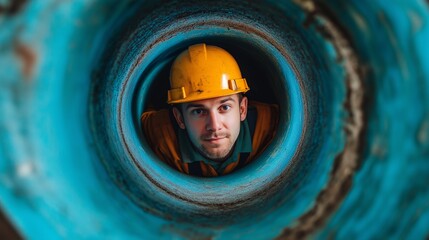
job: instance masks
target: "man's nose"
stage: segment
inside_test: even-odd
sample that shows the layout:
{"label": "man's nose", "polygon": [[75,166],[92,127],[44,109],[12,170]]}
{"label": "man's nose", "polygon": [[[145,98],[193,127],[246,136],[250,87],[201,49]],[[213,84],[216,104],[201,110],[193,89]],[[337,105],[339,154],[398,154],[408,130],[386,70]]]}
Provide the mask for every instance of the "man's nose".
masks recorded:
{"label": "man's nose", "polygon": [[221,117],[218,113],[214,111],[210,111],[210,112],[207,118],[206,129],[206,130],[211,131],[216,131],[221,130],[222,126],[221,121]]}

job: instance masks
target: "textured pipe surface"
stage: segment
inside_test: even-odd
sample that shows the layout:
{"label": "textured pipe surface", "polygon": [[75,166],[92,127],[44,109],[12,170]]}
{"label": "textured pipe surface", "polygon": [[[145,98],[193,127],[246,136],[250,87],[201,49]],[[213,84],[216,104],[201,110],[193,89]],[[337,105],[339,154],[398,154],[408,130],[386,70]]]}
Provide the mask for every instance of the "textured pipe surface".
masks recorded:
{"label": "textured pipe surface", "polygon": [[[42,2],[13,1],[0,4],[0,135],[0,207],[20,235],[28,239],[130,238],[186,239],[193,238],[237,239],[350,238],[376,238],[423,239],[429,236],[429,107],[429,52],[426,46],[429,36],[429,7],[426,1],[257,1],[120,1],[84,0],[71,2],[46,1]],[[146,144],[137,121],[144,107],[164,107],[168,69],[174,56],[188,45],[201,41],[222,46],[236,56],[251,87],[250,98],[279,104],[281,116],[277,135],[268,149],[253,163],[238,172],[220,178],[202,179],[182,175],[159,162]]]}

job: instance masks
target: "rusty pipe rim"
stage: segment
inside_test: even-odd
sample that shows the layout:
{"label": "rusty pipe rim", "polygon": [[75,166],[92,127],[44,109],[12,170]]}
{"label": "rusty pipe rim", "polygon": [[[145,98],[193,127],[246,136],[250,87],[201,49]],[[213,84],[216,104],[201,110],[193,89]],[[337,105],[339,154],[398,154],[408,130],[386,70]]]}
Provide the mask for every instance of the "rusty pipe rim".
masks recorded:
{"label": "rusty pipe rim", "polygon": [[[256,161],[255,165],[244,171],[240,171],[234,174],[220,177],[215,180],[190,177],[162,165],[145,145],[142,151],[133,151],[133,146],[139,139],[129,139],[123,133],[121,136],[130,158],[141,174],[162,191],[176,199],[203,207],[214,208],[239,205],[261,196],[260,192],[266,191],[266,185],[270,185],[285,172],[298,146],[303,129],[302,123],[305,116],[298,113],[304,113],[301,92],[299,82],[299,74],[287,59],[287,52],[281,46],[258,29],[253,29],[247,25],[239,22],[220,20],[216,19],[210,20],[205,19],[198,23],[182,21],[183,26],[175,28],[156,38],[161,39],[177,34],[178,30],[187,36],[187,40],[173,38],[163,41],[148,44],[149,48],[145,49],[136,65],[144,65],[144,61],[150,61],[157,58],[154,53],[166,54],[161,49],[173,48],[179,42],[181,46],[204,39],[216,38],[220,42],[224,41],[222,32],[227,32],[229,41],[235,41],[250,32],[254,34],[253,45],[258,39],[260,48],[269,55],[277,56],[277,61],[282,62],[280,71],[284,74],[283,78],[287,85],[283,90],[285,94],[285,106],[283,106],[279,133],[274,142],[261,158],[267,157],[278,160],[274,163],[266,161]],[[126,83],[125,87],[121,90],[120,109],[125,109],[124,104],[130,104],[129,100],[134,98],[130,95],[137,92],[130,92],[127,86],[133,83]],[[137,67],[127,77],[127,81],[138,81],[131,75],[140,76],[137,72],[145,72]],[[266,169],[265,174],[250,176],[250,172],[256,171],[257,167]],[[286,152],[274,150],[281,147],[286,141],[292,150]],[[219,185],[232,181],[235,188],[227,189],[223,188]],[[121,133],[134,131],[132,129],[124,129],[128,126],[120,121]],[[121,115],[117,119],[127,119],[127,111],[118,111]],[[143,83],[142,89],[150,89],[151,81]],[[289,96],[295,104],[287,104]],[[238,43],[246,45],[246,40]],[[139,128],[138,123],[134,123],[134,127]],[[168,177],[161,177],[166,173]],[[146,93],[139,92],[140,96]],[[194,16],[191,21],[196,21]],[[211,33],[216,28],[216,33]],[[254,183],[249,186],[249,182]]]}
{"label": "rusty pipe rim", "polygon": [[[190,8],[172,17],[175,4],[163,8],[152,16],[153,24],[142,23],[125,36],[114,42],[114,54],[107,54],[107,59],[95,74],[91,101],[94,106],[90,114],[94,134],[102,138],[98,143],[97,149],[103,164],[119,188],[138,205],[147,211],[169,218],[190,220],[194,215],[214,221],[232,212],[239,212],[245,209],[253,209],[265,201],[288,202],[287,191],[295,188],[304,182],[306,171],[312,169],[312,163],[320,164],[316,158],[309,160],[311,154],[305,152],[317,130],[308,123],[320,125],[315,119],[313,111],[324,107],[311,98],[320,98],[319,90],[311,85],[308,79],[312,73],[304,73],[308,68],[296,58],[307,57],[306,52],[295,54],[292,42],[303,48],[305,44],[287,36],[282,28],[272,24],[272,19],[267,18],[266,13],[256,12],[234,15],[215,10],[205,11]],[[187,45],[209,39],[213,43],[225,44],[228,40],[236,46],[252,47],[265,54],[265,59],[272,65],[281,80],[274,83],[272,88],[279,103],[284,103],[281,114],[278,134],[268,149],[251,165],[233,174],[213,179],[199,179],[181,174],[160,162],[146,145],[139,126],[139,116],[144,109],[145,94],[149,92],[160,67],[167,66],[176,53]],[[149,36],[144,32],[158,26],[159,30],[152,32]],[[347,91],[351,93],[362,90],[349,87]],[[321,189],[317,187],[310,189],[314,194]],[[103,126],[114,130],[105,133]],[[106,152],[100,149],[106,146],[111,149]],[[357,94],[348,94],[348,98],[355,98]],[[329,170],[329,163],[322,167]],[[105,111],[100,118],[100,109]],[[359,134],[362,128],[358,126],[357,130]],[[313,198],[309,198],[304,201],[311,202]],[[261,18],[252,18],[259,14]],[[304,37],[298,31],[297,36]],[[233,9],[237,7],[226,4]],[[249,10],[248,5],[242,9]],[[317,178],[323,179],[320,173]],[[285,146],[290,147],[284,152]],[[357,81],[361,81],[357,74]],[[355,69],[349,68],[352,73]],[[310,95],[316,93],[315,97]]]}

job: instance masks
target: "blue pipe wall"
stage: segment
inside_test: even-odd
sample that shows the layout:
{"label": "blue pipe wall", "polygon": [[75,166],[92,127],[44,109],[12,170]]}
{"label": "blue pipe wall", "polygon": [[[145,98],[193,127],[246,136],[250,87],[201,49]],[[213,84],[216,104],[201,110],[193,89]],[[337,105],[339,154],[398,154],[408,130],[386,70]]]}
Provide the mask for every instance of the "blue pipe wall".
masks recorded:
{"label": "blue pipe wall", "polygon": [[[405,1],[319,1],[307,0],[285,1],[146,1],[80,0],[71,2],[19,0],[0,3],[0,199],[0,209],[21,237],[31,239],[203,239],[300,239],[304,238],[373,239],[426,239],[429,235],[429,87],[429,3],[423,0]],[[248,98],[279,104],[280,120],[276,137],[268,148],[255,162],[232,174],[215,178],[195,178],[178,173],[156,159],[139,127],[139,117],[146,107],[165,108],[168,69],[173,58],[188,45],[199,42],[220,45],[236,57],[251,88]]]}

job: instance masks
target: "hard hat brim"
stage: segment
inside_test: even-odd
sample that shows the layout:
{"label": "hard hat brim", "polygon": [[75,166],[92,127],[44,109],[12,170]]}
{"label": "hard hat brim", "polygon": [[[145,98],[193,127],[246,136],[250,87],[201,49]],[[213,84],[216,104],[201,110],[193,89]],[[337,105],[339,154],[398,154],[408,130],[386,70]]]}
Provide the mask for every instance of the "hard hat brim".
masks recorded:
{"label": "hard hat brim", "polygon": [[227,96],[236,94],[240,93],[244,93],[248,91],[249,89],[240,90],[236,91],[238,90],[223,89],[223,90],[218,91],[202,92],[204,91],[198,92],[194,92],[182,99],[168,101],[168,104],[176,104],[192,102],[196,101],[209,99],[214,98]]}

